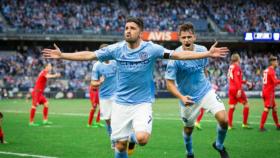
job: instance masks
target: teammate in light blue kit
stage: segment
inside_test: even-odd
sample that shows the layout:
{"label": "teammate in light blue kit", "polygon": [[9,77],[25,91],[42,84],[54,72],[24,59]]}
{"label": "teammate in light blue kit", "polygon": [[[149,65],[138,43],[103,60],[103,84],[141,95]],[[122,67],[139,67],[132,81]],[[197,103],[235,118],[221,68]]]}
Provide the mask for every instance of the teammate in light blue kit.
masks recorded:
{"label": "teammate in light blue kit", "polygon": [[[100,110],[101,119],[106,121],[106,127],[109,137],[111,137],[112,130],[111,127],[111,120],[112,106],[115,93],[116,89],[116,78],[117,66],[116,61],[112,60],[107,60],[109,61],[99,62],[99,61],[94,64],[92,69],[91,84],[91,85],[95,87],[99,87]],[[115,143],[111,142],[111,147],[114,148],[114,144]],[[103,44],[101,48],[108,45]]]}
{"label": "teammate in light blue kit", "polygon": [[[223,145],[227,130],[228,126],[225,108],[221,100],[216,94],[212,87],[210,82],[205,76],[204,70],[208,63],[208,58],[203,58],[205,59],[200,59],[184,61],[169,61],[166,72],[165,76],[167,83],[167,87],[170,92],[180,99],[179,104],[180,104],[182,120],[184,124],[183,136],[187,152],[186,153],[186,158],[193,158],[194,156],[192,145],[192,133],[196,119],[198,117],[201,107],[210,112],[214,115],[218,122],[217,131],[217,140],[213,143],[213,147],[220,153],[221,158],[229,158],[228,153]],[[180,52],[188,50],[190,51],[194,51],[198,53],[207,51],[207,48],[203,46],[194,44],[196,38],[193,25],[191,23],[180,25],[179,35],[182,45],[174,51],[176,52]],[[194,102],[188,102],[190,98]]]}
{"label": "teammate in light blue kit", "polygon": [[[225,47],[217,48],[215,43],[210,50],[202,53],[184,52],[175,52],[166,49],[159,45],[149,42],[142,41],[141,37],[144,27],[142,19],[133,17],[126,20],[125,31],[124,35],[125,41],[120,42],[101,49],[94,52],[86,51],[71,53],[62,53],[59,48],[55,45],[55,49],[45,49],[42,51],[45,58],[51,58],[73,60],[97,60],[101,61],[112,60],[116,60],[117,64],[117,83],[115,96],[115,100],[112,107],[111,123],[112,129],[112,140],[116,141],[115,148],[115,158],[128,158],[127,148],[129,138],[130,139],[129,150],[134,148],[136,141],[139,145],[143,145],[147,144],[152,128],[152,104],[154,97],[151,86],[153,77],[153,70],[155,62],[158,58],[183,60],[194,59],[209,57],[224,57],[229,50]],[[130,135],[135,135],[131,137]]]}

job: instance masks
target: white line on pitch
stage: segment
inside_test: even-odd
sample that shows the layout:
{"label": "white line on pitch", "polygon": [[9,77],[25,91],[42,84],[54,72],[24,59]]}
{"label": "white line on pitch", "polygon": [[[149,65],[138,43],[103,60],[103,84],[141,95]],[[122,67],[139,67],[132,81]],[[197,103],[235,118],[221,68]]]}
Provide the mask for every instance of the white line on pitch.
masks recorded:
{"label": "white line on pitch", "polygon": [[27,157],[42,158],[56,158],[58,157],[54,157],[39,155],[35,155],[23,153],[19,153],[11,152],[0,151],[0,154],[11,155],[13,155],[23,157]]}
{"label": "white line on pitch", "polygon": [[[50,115],[54,115],[69,116],[75,116],[82,117],[80,116],[87,117],[88,117],[88,114],[78,113],[57,113],[53,112],[51,113],[50,114]],[[175,116],[171,118],[172,117],[166,117],[162,115],[156,115],[155,114],[154,119],[159,120],[182,120],[180,119],[179,114]],[[27,114],[30,112],[22,111],[12,111],[6,110],[8,111],[3,111],[1,112],[14,113],[18,113]],[[216,121],[213,116],[212,118],[213,118],[214,119],[202,119],[202,122],[205,122],[216,123]],[[260,123],[258,122],[248,122],[251,124],[257,125]],[[235,121],[233,122],[238,123],[242,124],[242,121]],[[261,117],[253,116],[249,116],[249,118],[252,117],[259,118]],[[273,123],[267,122],[266,124],[274,125],[273,124]],[[211,118],[211,117],[208,116],[207,118]],[[37,112],[40,113],[42,112]]]}

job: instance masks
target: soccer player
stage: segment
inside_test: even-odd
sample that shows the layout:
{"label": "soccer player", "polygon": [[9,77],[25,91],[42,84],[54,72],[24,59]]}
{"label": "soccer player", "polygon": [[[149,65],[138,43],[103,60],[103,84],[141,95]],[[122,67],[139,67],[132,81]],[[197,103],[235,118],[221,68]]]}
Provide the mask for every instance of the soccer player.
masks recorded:
{"label": "soccer player", "polygon": [[[208,63],[208,58],[202,59],[182,61],[178,60],[170,61],[167,66],[167,70],[165,76],[167,84],[167,89],[175,96],[181,100],[179,102],[182,120],[184,125],[183,130],[183,136],[186,149],[186,158],[193,158],[194,154],[192,144],[192,134],[195,122],[200,112],[201,108],[211,112],[215,117],[218,122],[217,129],[217,139],[212,145],[220,154],[221,158],[229,158],[228,154],[223,144],[226,136],[228,126],[226,113],[224,105],[219,97],[212,88],[209,80],[205,76],[204,69]],[[175,52],[194,51],[198,54],[207,51],[206,47],[200,45],[194,44],[196,37],[193,25],[191,23],[187,23],[180,26],[179,31],[179,38],[182,45],[175,50]]]}
{"label": "soccer player", "polygon": [[263,84],[262,95],[264,103],[264,110],[262,114],[260,125],[260,131],[262,132],[267,130],[264,127],[265,121],[266,123],[267,116],[269,112],[269,109],[272,109],[272,113],[273,119],[275,123],[277,131],[278,130],[280,130],[280,125],[278,119],[277,112],[277,108],[275,100],[275,88],[279,83],[280,85],[280,81],[279,78],[278,80],[275,72],[275,68],[278,66],[278,62],[277,57],[271,55],[269,59],[270,65],[263,73]]}
{"label": "soccer player", "polygon": [[[92,127],[96,128],[97,127],[102,127],[105,126],[101,123],[100,122],[100,106],[98,110],[99,100],[99,92],[98,87],[96,87],[91,84],[90,83],[89,90],[89,96],[90,94],[89,98],[92,106],[91,105],[91,109],[89,115],[87,127]],[[96,121],[92,126],[92,120],[93,122],[95,112],[98,108],[97,118],[96,116]],[[102,82],[101,79],[100,82]]]}
{"label": "soccer player", "polygon": [[[110,137],[112,132],[110,120],[111,120],[112,107],[113,101],[114,96],[116,88],[116,78],[117,66],[116,61],[112,60],[108,60],[103,62],[99,62],[99,61],[95,63],[92,70],[91,85],[95,87],[99,87],[99,92],[101,115],[101,120],[105,120],[107,132]],[[110,146],[114,147],[114,143],[112,141]],[[102,48],[108,45],[102,45],[101,49]]]}
{"label": "soccer player", "polygon": [[206,51],[202,53],[184,52],[174,52],[154,43],[142,41],[141,36],[144,28],[143,19],[131,17],[126,20],[124,36],[125,40],[108,46],[93,52],[89,51],[85,51],[73,53],[62,53],[59,48],[55,45],[55,49],[45,49],[42,51],[45,58],[51,58],[73,60],[98,60],[102,62],[108,60],[116,60],[117,64],[117,83],[115,97],[112,107],[111,122],[112,132],[111,139],[116,142],[115,146],[115,158],[127,158],[128,156],[126,149],[128,144],[128,139],[130,142],[129,148],[132,150],[136,143],[142,146],[147,144],[152,130],[152,124],[153,120],[152,115],[152,104],[154,97],[151,86],[153,78],[153,72],[154,64],[158,58],[184,60],[211,57],[224,57],[229,50],[226,47],[216,48],[217,42],[211,47],[210,51]]}
{"label": "soccer player", "polygon": [[240,67],[240,57],[237,53],[233,53],[231,57],[231,64],[228,71],[229,89],[228,88],[229,104],[228,119],[229,129],[230,131],[233,127],[233,114],[235,110],[235,107],[238,102],[242,104],[243,104],[243,121],[242,128],[246,129],[250,129],[252,128],[248,125],[249,105],[247,99],[247,97],[242,87],[242,84],[246,84],[247,86],[251,86],[253,85],[249,82],[245,80],[243,80],[242,73],[242,71]]}
{"label": "soccer player", "polygon": [[6,144],[7,143],[4,138],[4,133],[2,127],[3,129],[2,124],[3,119],[3,115],[0,111],[0,143],[2,144]]}
{"label": "soccer player", "polygon": [[46,125],[52,124],[52,122],[48,121],[48,102],[44,95],[43,95],[45,87],[46,87],[47,79],[52,78],[56,78],[60,77],[60,74],[56,73],[57,74],[50,74],[49,72],[51,71],[52,67],[52,66],[49,62],[41,72],[40,72],[32,92],[32,106],[30,112],[30,119],[29,126],[39,126],[39,124],[34,123],[34,119],[36,110],[36,108],[39,104],[43,104],[44,108],[43,109],[43,124]]}

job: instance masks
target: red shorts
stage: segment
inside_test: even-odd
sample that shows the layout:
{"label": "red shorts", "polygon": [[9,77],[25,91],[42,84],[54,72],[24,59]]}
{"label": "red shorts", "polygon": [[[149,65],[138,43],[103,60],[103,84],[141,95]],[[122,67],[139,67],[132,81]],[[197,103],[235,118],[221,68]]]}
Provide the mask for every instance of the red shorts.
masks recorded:
{"label": "red shorts", "polygon": [[32,105],[37,106],[39,104],[43,104],[47,102],[47,100],[43,94],[44,93],[40,92],[32,91],[32,95],[31,93],[32,97]]}
{"label": "red shorts", "polygon": [[241,97],[237,98],[236,96],[237,94],[237,90],[229,90],[229,103],[228,101],[229,105],[236,105],[239,101],[239,103],[243,104],[247,102],[247,97],[243,89],[241,92]]}
{"label": "red shorts", "polygon": [[99,103],[99,94],[98,90],[91,90],[90,93],[90,100],[93,107],[96,107]]}
{"label": "red shorts", "polygon": [[276,105],[275,99],[275,95],[273,94],[263,94],[264,107],[265,106],[267,108],[274,108]]}

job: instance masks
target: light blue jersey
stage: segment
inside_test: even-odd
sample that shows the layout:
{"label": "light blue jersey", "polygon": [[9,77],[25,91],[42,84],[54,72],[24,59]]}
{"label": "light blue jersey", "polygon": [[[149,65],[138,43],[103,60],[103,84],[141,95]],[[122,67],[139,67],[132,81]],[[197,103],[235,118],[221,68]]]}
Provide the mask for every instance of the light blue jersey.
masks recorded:
{"label": "light blue jersey", "polygon": [[[175,80],[178,89],[183,96],[187,95],[191,96],[193,101],[197,103],[198,102],[205,96],[207,92],[211,90],[211,84],[207,78],[206,78],[204,73],[204,69],[208,63],[208,58],[203,58],[205,59],[188,60],[182,61],[177,60],[171,61],[170,60],[167,66],[167,69],[165,73],[165,78],[171,80]],[[200,53],[198,52],[203,52],[207,51],[207,48],[203,46],[198,45],[194,45],[194,51]],[[183,51],[182,46],[178,48],[174,51]],[[184,104],[180,101],[180,105],[184,106]]]}
{"label": "light blue jersey", "polygon": [[116,96],[115,101],[118,103],[128,105],[133,105],[143,103],[152,103],[154,98],[154,92],[151,87],[152,87],[153,73],[155,63],[157,58],[163,58],[164,53],[171,53],[171,51],[165,49],[160,45],[149,42],[142,41],[139,47],[135,49],[130,49],[125,41],[123,41],[118,43],[108,46],[99,50],[95,51],[97,57],[99,61],[116,60],[117,64],[117,81]]}
{"label": "light blue jersey", "polygon": [[105,78],[104,82],[100,85],[99,90],[99,95],[101,99],[107,99],[113,97],[116,89],[116,78],[117,66],[116,61],[112,60],[107,64],[103,62],[99,62],[99,61],[94,64],[92,70],[91,80],[99,80],[101,76],[104,76]]}

